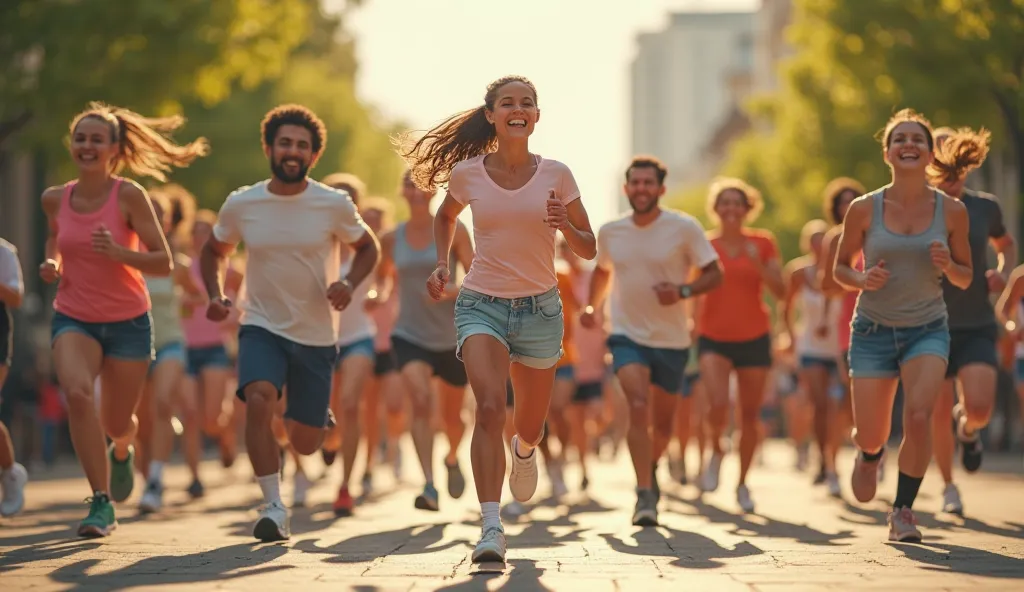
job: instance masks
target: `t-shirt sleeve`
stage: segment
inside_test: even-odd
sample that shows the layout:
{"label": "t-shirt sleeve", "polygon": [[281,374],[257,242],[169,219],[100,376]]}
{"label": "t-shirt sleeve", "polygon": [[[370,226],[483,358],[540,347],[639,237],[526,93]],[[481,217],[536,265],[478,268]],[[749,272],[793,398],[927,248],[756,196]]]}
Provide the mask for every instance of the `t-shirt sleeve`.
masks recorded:
{"label": "t-shirt sleeve", "polygon": [[24,288],[22,272],[16,248],[0,245],[0,283],[6,287],[15,291],[20,294],[24,294]]}
{"label": "t-shirt sleeve", "polygon": [[450,175],[448,183],[447,192],[457,202],[463,205],[468,205],[469,199],[467,187],[468,185],[466,166],[463,162],[459,162],[453,169]]}
{"label": "t-shirt sleeve", "polygon": [[685,226],[683,234],[689,258],[697,269],[701,269],[720,258],[717,253],[700,224],[695,220],[684,220]]}
{"label": "t-shirt sleeve", "polygon": [[609,251],[609,229],[607,225],[599,228],[597,239],[597,265],[606,270],[611,270],[613,266],[611,255]]}
{"label": "t-shirt sleeve", "polygon": [[989,219],[989,237],[995,239],[999,239],[1005,236],[1007,232],[1005,225],[1001,208],[998,202],[994,200],[990,200],[989,205],[991,211]]}
{"label": "t-shirt sleeve", "polygon": [[347,193],[339,196],[337,206],[334,210],[336,217],[334,227],[335,229],[334,234],[340,241],[349,244],[354,243],[361,239],[365,234],[371,231],[363,220],[350,196]]}
{"label": "t-shirt sleeve", "polygon": [[233,196],[229,196],[222,206],[219,212],[217,221],[213,228],[213,236],[219,241],[227,244],[236,245],[242,241],[240,219],[240,203]]}
{"label": "t-shirt sleeve", "polygon": [[561,165],[561,173],[559,177],[559,183],[556,189],[556,196],[560,199],[563,204],[567,205],[573,201],[580,199],[581,195],[580,191],[573,175],[568,166]]}
{"label": "t-shirt sleeve", "polygon": [[777,244],[774,236],[767,234],[762,236],[759,242],[761,243],[761,251],[762,261],[766,263],[774,259],[778,259],[780,256]]}

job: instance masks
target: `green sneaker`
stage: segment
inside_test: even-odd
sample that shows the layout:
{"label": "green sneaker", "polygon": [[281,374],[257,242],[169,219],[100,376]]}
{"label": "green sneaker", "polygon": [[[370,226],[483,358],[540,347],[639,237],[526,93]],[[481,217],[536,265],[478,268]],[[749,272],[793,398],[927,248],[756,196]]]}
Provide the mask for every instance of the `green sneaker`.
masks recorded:
{"label": "green sneaker", "polygon": [[108,536],[117,526],[113,507],[107,495],[102,493],[97,493],[92,497],[84,500],[90,504],[89,515],[79,524],[78,535],[82,537],[93,538]]}
{"label": "green sneaker", "polygon": [[122,502],[129,498],[132,492],[134,484],[134,447],[129,446],[129,451],[127,459],[120,461],[115,458],[114,453],[114,446],[112,443],[108,449],[108,455],[110,462],[110,498],[116,502]]}

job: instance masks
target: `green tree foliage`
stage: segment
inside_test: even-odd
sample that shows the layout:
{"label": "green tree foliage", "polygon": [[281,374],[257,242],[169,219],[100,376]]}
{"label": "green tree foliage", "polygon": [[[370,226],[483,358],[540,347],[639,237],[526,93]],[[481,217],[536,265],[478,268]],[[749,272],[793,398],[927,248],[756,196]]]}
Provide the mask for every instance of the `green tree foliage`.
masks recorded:
{"label": "green tree foliage", "polygon": [[25,127],[21,140],[53,143],[53,138],[65,132],[68,120],[92,99],[119,103],[145,113],[171,113],[179,101],[195,99],[211,106],[227,98],[235,85],[248,89],[281,72],[291,51],[306,37],[311,13],[317,4],[309,0],[77,0],[17,0],[0,4],[0,141]]}
{"label": "green tree foliage", "polygon": [[175,174],[173,179],[191,189],[205,208],[217,209],[231,191],[269,176],[269,166],[261,146],[260,123],[265,113],[280,103],[297,103],[309,107],[325,122],[328,138],[325,150],[311,175],[317,179],[338,171],[354,172],[367,183],[369,193],[394,196],[402,169],[400,159],[394,154],[388,139],[392,126],[385,125],[373,109],[360,103],[355,90],[356,63],[353,42],[343,29],[341,16],[331,16],[315,11],[310,16],[309,37],[288,59],[279,78],[267,81],[251,91],[234,93],[226,100],[209,108],[196,100],[183,106],[189,119],[188,130],[203,134],[210,140],[213,151],[210,156]]}
{"label": "green tree foliage", "polygon": [[[793,56],[779,65],[780,89],[775,95],[755,99],[747,108],[755,119],[767,123],[770,133],[754,133],[733,145],[724,173],[745,178],[765,192],[767,211],[758,224],[775,230],[788,258],[796,255],[799,229],[806,220],[821,215],[822,190],[831,177],[853,176],[870,188],[884,185],[889,179],[877,133],[896,109],[909,106],[925,113],[937,125],[989,127],[997,147],[1009,148],[1023,173],[1024,169],[1024,0],[794,0],[793,20],[787,34],[795,50]],[[686,196],[673,196],[676,204]]]}

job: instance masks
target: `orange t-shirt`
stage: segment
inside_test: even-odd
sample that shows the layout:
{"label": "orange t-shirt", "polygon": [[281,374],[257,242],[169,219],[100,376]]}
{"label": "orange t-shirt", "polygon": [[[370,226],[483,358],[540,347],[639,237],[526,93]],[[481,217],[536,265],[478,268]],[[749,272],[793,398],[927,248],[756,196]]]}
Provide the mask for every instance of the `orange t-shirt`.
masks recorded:
{"label": "orange t-shirt", "polygon": [[[770,333],[769,309],[763,299],[763,281],[754,264],[742,250],[734,255],[727,253],[720,237],[709,237],[720,259],[723,270],[723,281],[720,287],[710,292],[703,298],[698,320],[701,335],[712,340],[726,342],[737,342],[750,341]],[[757,229],[744,229],[743,234],[747,240],[755,245],[762,265],[780,256],[773,234]]]}
{"label": "orange t-shirt", "polygon": [[578,314],[578,307],[573,286],[571,275],[559,269],[556,273],[558,291],[563,303],[564,331],[562,345],[564,353],[556,367],[573,365],[577,359],[577,354],[573,331],[574,322]]}

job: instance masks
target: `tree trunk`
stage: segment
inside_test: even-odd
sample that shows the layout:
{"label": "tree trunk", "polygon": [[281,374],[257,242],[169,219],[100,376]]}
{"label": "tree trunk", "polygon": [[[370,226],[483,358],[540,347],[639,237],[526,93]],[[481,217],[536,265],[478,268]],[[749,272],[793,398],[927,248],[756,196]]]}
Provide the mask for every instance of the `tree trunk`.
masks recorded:
{"label": "tree trunk", "polygon": [[5,120],[0,120],[0,147],[4,144],[7,139],[11,137],[31,121],[33,115],[30,110],[25,110],[15,116]]}

